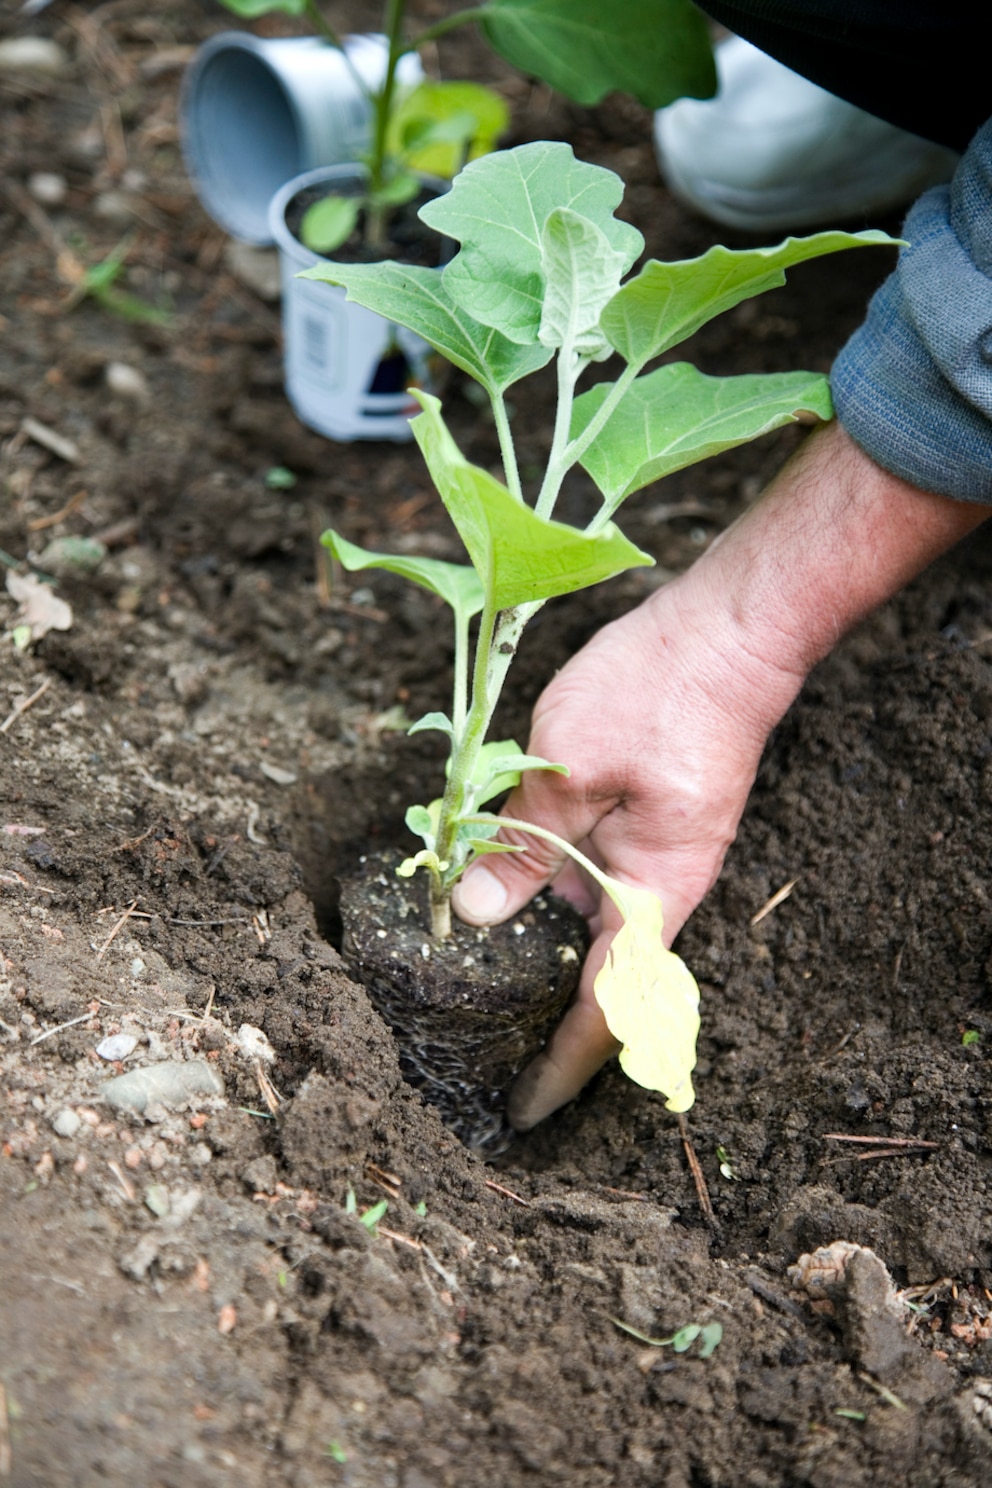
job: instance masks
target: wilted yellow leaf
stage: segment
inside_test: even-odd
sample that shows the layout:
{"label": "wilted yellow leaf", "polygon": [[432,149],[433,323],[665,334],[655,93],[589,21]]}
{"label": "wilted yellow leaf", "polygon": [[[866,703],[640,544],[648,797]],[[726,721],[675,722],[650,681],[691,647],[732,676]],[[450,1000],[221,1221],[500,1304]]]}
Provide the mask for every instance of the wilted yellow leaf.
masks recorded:
{"label": "wilted yellow leaf", "polygon": [[680,958],[664,947],[662,940],[663,916],[661,903],[655,894],[610,880],[608,889],[626,919],[613,940],[606,962],[594,982],[594,992],[611,1033],[623,1044],[619,1058],[623,1071],[636,1083],[665,1094],[667,1108],[678,1113],[690,1109],[695,1099],[690,1076],[696,1062],[696,1043],[699,1027],[699,991],[694,978]]}

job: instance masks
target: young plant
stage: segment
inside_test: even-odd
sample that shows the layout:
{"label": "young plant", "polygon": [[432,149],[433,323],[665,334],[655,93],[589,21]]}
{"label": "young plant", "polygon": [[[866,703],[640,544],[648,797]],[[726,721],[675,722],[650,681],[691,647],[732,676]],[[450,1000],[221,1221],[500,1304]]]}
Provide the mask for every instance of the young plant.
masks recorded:
{"label": "young plant", "polygon": [[364,195],[330,196],[310,209],[301,228],[304,244],[319,253],[330,253],[348,238],[361,217],[366,244],[379,249],[386,243],[391,212],[419,194],[418,172],[451,178],[465,161],[492,149],[508,122],[505,104],[488,89],[464,82],[425,82],[410,91],[398,85],[398,69],[402,58],[468,22],[479,24],[493,48],[523,72],[547,82],[579,103],[594,104],[612,90],[628,91],[649,107],[660,108],[682,96],[710,97],[715,90],[715,75],[706,22],[689,0],[626,0],[605,16],[599,0],[490,0],[455,12],[409,37],[406,30],[407,0],[384,0],[381,30],[388,50],[381,85],[372,89],[351,64],[346,47],[316,0],[221,0],[227,8],[246,20],[277,12],[307,20],[329,45],[339,49],[371,111],[371,139],[365,162],[369,181]]}
{"label": "young plant", "polygon": [[[448,194],[420,209],[423,220],[461,244],[443,272],[388,263],[350,266],[322,264],[304,276],[346,286],[349,298],[417,332],[486,390],[503,454],[504,481],[471,464],[456,447],[436,398],[423,394],[414,432],[438,491],[468,552],[469,565],[363,551],[333,531],[322,539],[349,572],[378,566],[410,579],[447,602],[454,616],[455,658],[451,713],[431,712],[409,730],[437,730],[448,739],[447,781],[440,799],[410,808],[405,819],[424,846],[398,869],[404,875],[424,867],[430,878],[434,935],[449,934],[451,887],[479,854],[518,850],[496,836],[501,825],[558,842],[619,906],[625,920],[594,989],[609,1027],[622,1044],[621,1064],[636,1082],[665,1092],[670,1110],[689,1109],[699,993],[683,962],[662,947],[663,910],[655,895],[612,880],[569,844],[530,823],[497,817],[485,808],[529,769],[567,771],[567,765],[524,754],[514,741],[488,741],[490,722],[524,627],[548,599],[581,589],[653,559],[630,543],[612,519],[626,497],[659,477],[790,422],[829,420],[832,410],[827,379],[819,373],[791,372],[711,378],[685,362],[648,366],[720,312],[784,282],[787,267],[833,251],[890,241],[883,232],[827,232],[743,252],[716,247],[697,259],[673,263],[652,260],[627,278],[644,245],[639,231],[614,216],[624,188],[613,172],[578,161],[566,144],[539,142],[485,157],[465,168]],[[559,401],[546,466],[531,504],[525,498],[505,395],[510,387],[555,360]],[[553,514],[566,474],[580,465],[601,491],[601,506],[583,531],[555,520]],[[577,392],[583,373],[614,356],[620,374]]]}

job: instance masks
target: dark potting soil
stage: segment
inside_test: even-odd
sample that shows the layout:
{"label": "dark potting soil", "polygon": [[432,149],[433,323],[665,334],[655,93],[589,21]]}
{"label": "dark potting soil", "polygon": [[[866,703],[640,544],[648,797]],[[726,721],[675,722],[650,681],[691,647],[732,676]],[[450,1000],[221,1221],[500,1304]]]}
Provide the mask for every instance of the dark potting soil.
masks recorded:
{"label": "dark potting soil", "polygon": [[[361,211],[355,228],[346,240],[331,251],[319,256],[345,263],[371,263],[389,260],[422,267],[435,268],[443,261],[452,245],[420,220],[419,208],[437,196],[439,190],[425,187],[413,198],[390,213],[386,242],[374,245],[366,241],[367,212]],[[286,224],[290,232],[301,242],[303,221],[309,209],[330,194],[327,186],[318,184],[303,189],[293,197],[286,209]],[[347,179],[333,184],[333,194],[343,198],[363,194],[363,182]]]}
{"label": "dark potting soil", "polygon": [[401,1071],[471,1151],[495,1156],[509,1145],[513,1137],[505,1118],[505,1098],[514,1078],[541,1048],[576,990],[589,938],[585,921],[565,900],[540,895],[518,916],[502,925],[480,930],[455,921],[450,938],[438,941],[431,938],[426,874],[413,881],[396,878],[401,854],[387,851],[365,859],[358,873],[342,882],[340,905],[343,928],[342,954],[350,973],[368,990],[372,1003],[396,1036]]}
{"label": "dark potting soil", "polygon": [[[444,704],[452,659],[446,620],[431,597],[378,573],[329,586],[316,535],[330,525],[366,547],[461,559],[415,448],[330,445],[296,423],[282,394],[277,312],[240,278],[245,266],[197,207],[179,163],[174,107],[183,58],[230,16],[188,0],[0,11],[0,36],[43,34],[69,59],[62,76],[0,74],[0,550],[58,572],[73,622],[24,651],[0,645],[0,1481],[21,1488],[219,1488],[509,1488],[545,1482],[584,1488],[976,1488],[992,1480],[988,1407],[992,1360],[992,896],[992,541],[980,533],[885,607],[818,669],[774,737],[722,878],[679,939],[703,989],[698,1098],[687,1125],[716,1213],[707,1224],[673,1117],[609,1066],[577,1101],[487,1165],[471,1154],[401,1077],[395,1041],[339,958],[338,879],[377,846],[403,844],[405,807],[436,795],[443,768],[428,734],[405,738],[405,721]],[[524,640],[498,728],[523,743],[538,690],[591,631],[693,559],[754,496],[796,442],[787,432],[675,476],[634,499],[620,521],[660,566],[547,607]],[[702,253],[719,235],[676,205],[657,180],[649,114],[620,99],[583,111],[499,67],[469,32],[439,43],[445,74],[495,82],[511,101],[516,140],[560,137],[626,179],[626,210],[658,257]],[[684,352],[708,373],[827,367],[887,263],[867,252],[803,266],[784,288],[713,323]],[[120,1067],[199,1060],[221,1075],[226,1093],[178,1110],[121,1111],[104,1101],[103,1039],[123,1032],[138,1041]],[[916,1310],[893,1315],[860,1273],[831,1314],[788,1276],[800,1253],[838,1239],[873,1248]],[[148,325],[71,292],[124,243],[119,286],[172,318]],[[454,376],[444,412],[469,459],[499,468],[493,427]],[[546,452],[555,389],[541,378],[513,410],[525,474]],[[711,1357],[644,1344],[612,1319],[659,1340],[688,1324],[723,1323]],[[108,553],[94,573],[67,570],[53,539],[99,536]],[[341,2],[342,29],[376,30],[379,7]],[[592,496],[581,478],[565,495],[564,518],[582,520]],[[29,194],[34,171],[62,177],[64,200]],[[297,477],[288,493],[266,483],[275,466]],[[18,607],[3,595],[5,633]]]}

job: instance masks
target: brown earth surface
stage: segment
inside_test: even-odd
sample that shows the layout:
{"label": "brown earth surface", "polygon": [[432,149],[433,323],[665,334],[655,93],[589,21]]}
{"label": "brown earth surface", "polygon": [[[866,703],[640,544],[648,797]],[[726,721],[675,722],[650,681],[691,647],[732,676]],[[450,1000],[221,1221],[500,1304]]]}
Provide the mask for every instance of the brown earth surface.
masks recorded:
{"label": "brown earth surface", "polygon": [[[992,798],[992,546],[979,534],[847,640],[814,675],[773,739],[725,873],[679,941],[704,990],[697,1103],[687,1125],[715,1211],[707,1221],[675,1118],[611,1066],[566,1110],[485,1166],[401,1080],[393,1040],[339,960],[336,880],[368,847],[401,843],[404,806],[433,794],[440,766],[428,735],[406,740],[401,720],[443,705],[448,639],[430,599],[380,574],[328,588],[316,536],[329,523],[367,546],[457,555],[414,448],[333,445],[300,427],[282,396],[277,306],[258,297],[191,193],[177,148],[176,99],[181,69],[200,40],[231,23],[219,6],[120,0],[89,9],[58,1],[31,19],[7,0],[0,35],[54,38],[68,59],[61,75],[0,74],[0,537],[5,573],[57,566],[73,623],[19,650],[14,598],[0,600],[0,1485],[418,1488],[565,1482],[577,1488],[745,1488],[976,1485],[992,1481],[987,1376],[992,1376],[989,805]],[[792,431],[672,478],[632,502],[625,528],[660,564],[545,612],[526,639],[502,722],[520,738],[539,687],[594,628],[689,562],[753,496],[796,441]],[[551,136],[623,174],[627,210],[659,257],[700,253],[718,234],[672,201],[657,178],[647,112],[620,99],[580,111],[501,69],[474,37],[451,37],[440,54],[447,73],[497,81],[512,102],[516,140]],[[889,260],[879,251],[817,262],[706,330],[690,351],[704,371],[827,368]],[[107,1077],[164,1059],[221,1076],[224,1092],[131,1112],[108,1103]],[[788,1269],[804,1253],[839,1240],[874,1250],[903,1294],[897,1305],[861,1250],[834,1292],[814,1297]],[[121,290],[168,313],[153,325],[80,295],[80,274],[122,250]],[[445,409],[470,458],[495,462],[494,430],[455,378]],[[543,386],[516,410],[526,462],[546,445],[552,388]],[[719,1321],[723,1337],[710,1357],[647,1344],[614,1320],[656,1339]],[[99,536],[109,551],[93,572],[66,571],[52,540]],[[96,1047],[115,1033],[138,1041],[115,1066]],[[344,25],[369,30],[378,8],[350,4]],[[275,466],[296,474],[289,492],[265,484]],[[578,483],[565,515],[580,516],[590,493]],[[36,182],[39,171],[63,178],[65,199]],[[769,897],[791,882],[792,893],[756,923]],[[387,1199],[377,1233],[359,1216]]]}

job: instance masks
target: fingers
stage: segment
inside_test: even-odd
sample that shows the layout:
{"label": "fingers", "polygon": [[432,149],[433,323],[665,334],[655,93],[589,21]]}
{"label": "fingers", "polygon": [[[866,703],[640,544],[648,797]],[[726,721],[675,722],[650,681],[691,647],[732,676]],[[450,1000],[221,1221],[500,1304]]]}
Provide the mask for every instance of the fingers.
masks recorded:
{"label": "fingers", "polygon": [[583,1000],[573,1005],[552,1036],[544,1051],[531,1062],[519,1077],[511,1091],[507,1106],[507,1116],[511,1126],[518,1132],[527,1131],[578,1094],[591,1077],[620,1047],[607,1028],[598,1005]]}
{"label": "fingers", "polygon": [[618,1051],[620,1046],[610,1033],[593,992],[593,983],[605,959],[613,931],[600,934],[591,948],[585,964],[579,995],[551,1036],[544,1050],[526,1067],[513,1086],[507,1104],[507,1119],[517,1132],[527,1131],[576,1096],[602,1065]]}

